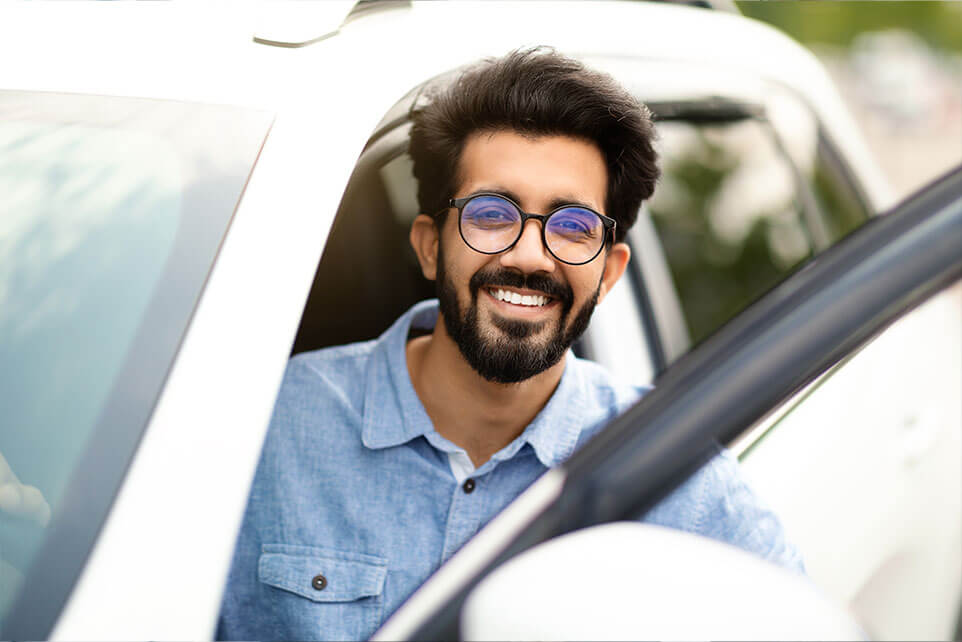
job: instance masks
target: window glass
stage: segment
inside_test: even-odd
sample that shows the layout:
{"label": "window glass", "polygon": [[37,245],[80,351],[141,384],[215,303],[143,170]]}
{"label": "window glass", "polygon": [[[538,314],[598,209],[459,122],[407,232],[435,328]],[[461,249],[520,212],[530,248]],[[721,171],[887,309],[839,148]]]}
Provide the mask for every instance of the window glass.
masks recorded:
{"label": "window glass", "polygon": [[[89,463],[122,473],[151,407],[269,124],[264,115],[250,115],[236,110],[154,101],[0,91],[0,407],[4,412],[0,437],[0,622],[7,617],[49,534],[79,533],[71,516],[86,514],[92,520],[109,502],[117,488],[108,486],[87,489],[87,506],[77,507]],[[70,548],[75,555],[85,556],[88,542],[76,539]],[[127,438],[93,440],[109,421],[109,432]],[[117,414],[118,404],[126,404],[133,411]]]}
{"label": "window glass", "polygon": [[804,221],[794,175],[768,124],[754,119],[730,123],[701,125],[671,120],[660,124],[658,146],[663,174],[649,206],[679,296],[691,339],[696,343],[733,316],[813,253],[813,245]]}
{"label": "window glass", "polygon": [[797,170],[801,202],[806,206],[806,221],[817,249],[824,249],[852,231],[868,219],[869,212],[862,203],[849,179],[849,174],[841,158],[819,131],[818,124],[811,110],[794,95],[774,90],[768,97],[766,104],[766,114],[774,130],[778,132],[778,145]]}
{"label": "window glass", "polygon": [[783,278],[799,264],[852,231],[867,219],[867,213],[844,176],[841,165],[818,135],[814,120],[793,101],[780,101],[776,112],[779,122],[790,120],[789,136],[776,137],[772,123],[751,118],[735,122],[702,124],[674,121],[660,122],[658,148],[664,173],[648,206],[667,260],[692,342],[699,342]]}
{"label": "window glass", "polygon": [[822,220],[830,242],[834,243],[864,223],[869,218],[869,211],[858,197],[851,184],[844,178],[845,174],[840,160],[824,141],[820,141],[818,149],[819,154],[810,171],[806,176],[818,205],[818,211]]}
{"label": "window glass", "polygon": [[[5,424],[31,434],[5,434],[3,456],[17,464],[17,474],[43,490],[48,502],[55,509],[75,457],[79,454],[121,364],[170,250],[181,215],[180,162],[170,145],[157,137],[74,124],[61,127],[35,123],[0,123],[0,211],[7,213],[0,221],[0,375]],[[44,457],[32,457],[26,452],[38,442],[48,444]]]}

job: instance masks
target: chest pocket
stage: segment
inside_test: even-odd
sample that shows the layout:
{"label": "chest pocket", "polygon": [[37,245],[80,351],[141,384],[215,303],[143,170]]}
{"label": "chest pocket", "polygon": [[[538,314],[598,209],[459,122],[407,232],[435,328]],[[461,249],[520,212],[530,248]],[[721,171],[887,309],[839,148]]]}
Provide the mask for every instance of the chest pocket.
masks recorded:
{"label": "chest pocket", "polygon": [[278,636],[288,639],[367,639],[380,624],[383,606],[382,594],[387,572],[387,560],[376,556],[321,548],[267,543],[263,548],[258,563],[258,578],[285,628]]}

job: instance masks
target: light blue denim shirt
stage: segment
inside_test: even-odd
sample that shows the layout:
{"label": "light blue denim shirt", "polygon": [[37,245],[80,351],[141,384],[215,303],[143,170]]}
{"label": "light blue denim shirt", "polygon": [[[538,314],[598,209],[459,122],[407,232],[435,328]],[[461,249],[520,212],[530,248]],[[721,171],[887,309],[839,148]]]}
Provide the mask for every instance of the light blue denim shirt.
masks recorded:
{"label": "light blue denim shirt", "polygon": [[[294,356],[287,367],[255,478],[224,595],[218,630],[220,639],[365,639],[444,561],[546,470],[563,462],[602,426],[638,399],[645,390],[615,382],[602,367],[568,353],[563,377],[549,401],[524,432],[471,474],[470,492],[455,480],[448,454],[462,450],[435,431],[410,382],[404,348],[411,328],[433,328],[438,312],[436,300],[415,305],[378,339]],[[786,566],[802,568],[797,552],[787,544],[777,518],[760,504],[741,479],[734,458],[723,451],[642,518],[648,522],[706,535],[752,551]]]}

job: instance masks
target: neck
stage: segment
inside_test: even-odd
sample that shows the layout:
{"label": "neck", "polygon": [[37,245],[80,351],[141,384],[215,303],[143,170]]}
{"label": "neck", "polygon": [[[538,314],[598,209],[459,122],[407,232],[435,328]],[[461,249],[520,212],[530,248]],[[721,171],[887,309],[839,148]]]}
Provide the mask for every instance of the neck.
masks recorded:
{"label": "neck", "polygon": [[544,407],[559,383],[565,367],[565,358],[547,370],[522,382],[510,384],[495,383],[482,378],[465,360],[456,344],[447,333],[443,319],[439,317],[432,334],[408,342],[406,350],[408,372],[414,388],[437,432],[453,443],[463,448],[476,466],[480,466],[496,452],[514,440]]}

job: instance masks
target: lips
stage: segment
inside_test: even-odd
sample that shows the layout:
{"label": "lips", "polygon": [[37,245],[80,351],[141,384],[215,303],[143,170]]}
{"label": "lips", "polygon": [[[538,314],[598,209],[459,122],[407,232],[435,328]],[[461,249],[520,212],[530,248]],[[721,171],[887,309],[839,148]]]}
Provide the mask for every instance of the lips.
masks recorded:
{"label": "lips", "polygon": [[542,308],[555,302],[560,302],[566,312],[573,303],[573,292],[568,284],[557,282],[544,274],[538,273],[525,275],[512,270],[493,268],[495,269],[480,270],[473,275],[469,283],[470,292],[476,301],[479,291],[483,288],[491,297],[497,301],[535,309]]}

